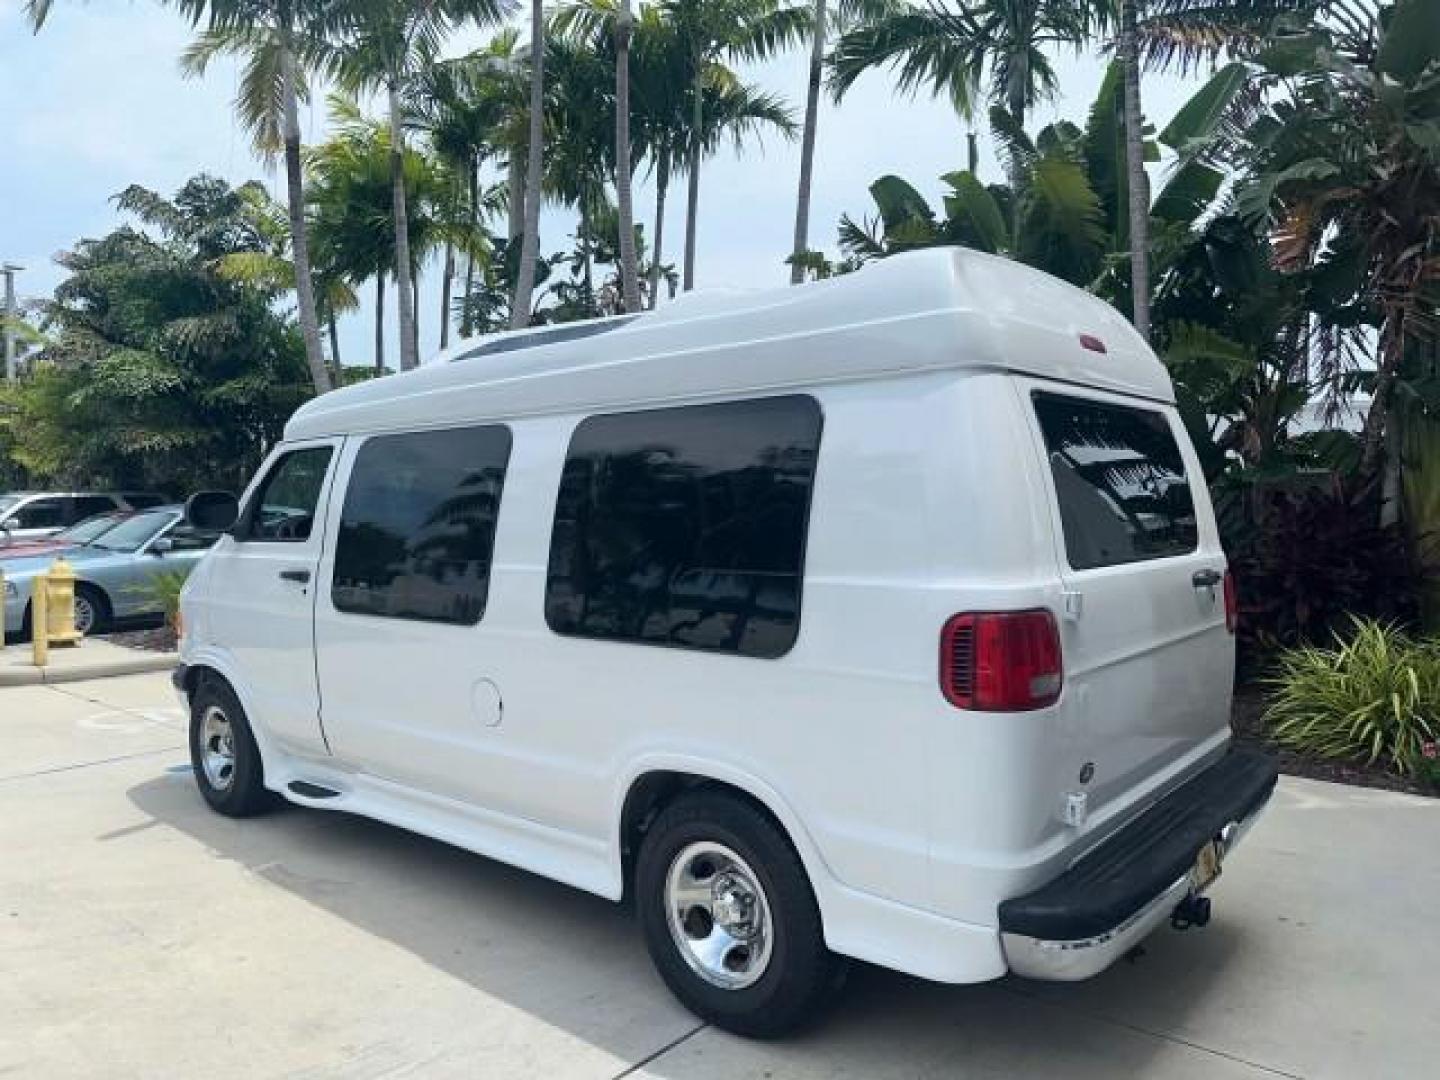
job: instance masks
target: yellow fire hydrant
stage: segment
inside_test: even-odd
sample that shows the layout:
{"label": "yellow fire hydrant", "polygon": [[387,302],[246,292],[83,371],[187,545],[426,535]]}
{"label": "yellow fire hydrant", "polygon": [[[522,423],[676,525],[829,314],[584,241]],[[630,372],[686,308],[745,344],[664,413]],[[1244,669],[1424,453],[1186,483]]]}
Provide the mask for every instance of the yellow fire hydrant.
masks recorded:
{"label": "yellow fire hydrant", "polygon": [[75,573],[69,563],[62,557],[58,557],[47,572],[49,642],[53,645],[72,645],[78,643],[83,635],[75,628]]}
{"label": "yellow fire hydrant", "polygon": [[45,666],[48,662],[49,645],[77,645],[82,636],[74,624],[75,574],[66,560],[58,558],[49,570],[36,575],[33,581],[33,589],[31,629],[33,660],[36,666]]}

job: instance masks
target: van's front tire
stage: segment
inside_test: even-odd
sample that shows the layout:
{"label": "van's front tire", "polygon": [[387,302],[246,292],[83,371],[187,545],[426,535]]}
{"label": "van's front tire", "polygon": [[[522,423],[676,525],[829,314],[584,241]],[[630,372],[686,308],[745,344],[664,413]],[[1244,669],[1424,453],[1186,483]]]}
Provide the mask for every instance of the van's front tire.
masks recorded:
{"label": "van's front tire", "polygon": [[672,992],[698,1017],[738,1034],[760,1038],[785,1034],[815,1018],[843,979],[844,961],[826,949],[819,909],[801,861],[784,834],[771,819],[742,799],[703,789],[682,796],[660,813],[645,836],[636,867],[636,907],[651,958]]}
{"label": "van's front tire", "polygon": [[243,709],[230,687],[216,678],[204,678],[190,697],[189,744],[193,770],[202,795],[211,808],[224,815],[238,818],[251,816],[269,808],[274,802],[263,783],[263,763]]}

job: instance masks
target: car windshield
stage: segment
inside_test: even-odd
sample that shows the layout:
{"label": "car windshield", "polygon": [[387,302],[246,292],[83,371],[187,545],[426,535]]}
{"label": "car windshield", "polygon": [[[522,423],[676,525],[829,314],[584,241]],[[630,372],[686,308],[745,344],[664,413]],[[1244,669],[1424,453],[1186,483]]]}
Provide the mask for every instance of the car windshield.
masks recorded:
{"label": "car windshield", "polygon": [[11,494],[0,494],[0,514],[13,507],[21,501],[22,496]]}
{"label": "car windshield", "polygon": [[109,513],[92,516],[56,534],[52,539],[59,543],[75,545],[88,545],[102,535],[130,517],[130,515]]}
{"label": "car windshield", "polygon": [[112,552],[134,552],[147,542],[161,529],[176,519],[174,511],[154,511],[136,514],[126,519],[91,542],[91,546]]}

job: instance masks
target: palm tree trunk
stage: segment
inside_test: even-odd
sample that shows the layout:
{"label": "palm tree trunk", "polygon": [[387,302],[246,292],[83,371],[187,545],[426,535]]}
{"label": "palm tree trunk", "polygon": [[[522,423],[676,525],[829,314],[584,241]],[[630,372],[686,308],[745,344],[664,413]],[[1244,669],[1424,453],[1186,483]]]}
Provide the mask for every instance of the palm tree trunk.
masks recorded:
{"label": "palm tree trunk", "polygon": [[1149,207],[1149,186],[1143,158],[1143,115],[1141,109],[1136,0],[1122,0],[1120,40],[1118,46],[1124,81],[1124,109],[1133,318],[1136,331],[1148,342],[1150,334]]}
{"label": "palm tree trunk", "polygon": [[583,190],[579,201],[580,220],[579,229],[579,240],[582,259],[582,278],[587,308],[587,317],[594,314],[593,259],[593,248],[591,232],[590,203],[587,191]]}
{"label": "palm tree trunk", "polygon": [[[474,328],[471,311],[476,265],[475,255],[472,248],[467,257],[464,294],[460,332],[462,338],[471,337]],[[473,245],[475,234],[479,232],[480,211],[478,203],[479,195],[479,161],[471,163],[469,175],[470,221],[472,235],[470,239]]]}
{"label": "palm tree trunk", "polygon": [[660,150],[656,168],[656,204],[654,238],[650,276],[650,295],[648,299],[648,307],[653,310],[657,305],[660,286],[663,251],[665,203],[670,175],[670,153],[668,149]]}
{"label": "palm tree trunk", "polygon": [[384,309],[385,299],[385,276],[382,268],[376,275],[375,333],[374,362],[375,371],[377,375],[384,375],[386,370],[385,361]]}
{"label": "palm tree trunk", "polygon": [[804,278],[804,269],[801,263],[802,256],[809,250],[808,237],[814,152],[818,120],[818,106],[826,39],[826,0],[814,0],[814,25],[801,153],[801,158],[791,265],[791,284],[800,284]]}
{"label": "palm tree trunk", "polygon": [[696,249],[696,238],[698,213],[699,173],[702,154],[703,120],[703,60],[696,56],[692,91],[693,97],[688,167],[688,195],[683,276],[683,290],[693,290]]}
{"label": "palm tree trunk", "polygon": [[415,300],[412,285],[412,269],[409,239],[408,214],[404,173],[404,140],[401,105],[398,86],[393,81],[388,85],[392,193],[394,228],[395,274],[397,290],[400,369],[405,372],[418,366],[418,353],[415,330],[416,322]]}
{"label": "palm tree trunk", "polygon": [[513,241],[522,237],[524,229],[525,191],[525,159],[517,152],[512,152],[508,165],[507,176],[507,198],[508,206],[507,239]]}
{"label": "palm tree trunk", "polygon": [[450,311],[452,299],[452,285],[455,272],[455,256],[453,244],[447,240],[442,275],[441,303],[439,315],[440,334],[439,347],[442,351],[448,347],[450,326]]}
{"label": "palm tree trunk", "polygon": [[333,306],[327,313],[327,322],[334,382],[338,387],[343,381],[343,365],[340,350],[336,315]]}
{"label": "palm tree trunk", "polygon": [[617,190],[620,267],[623,305],[626,312],[638,312],[641,306],[635,245],[632,182],[633,173],[630,142],[630,115],[629,54],[632,29],[631,0],[622,0],[616,26],[616,134]]}
{"label": "palm tree trunk", "polygon": [[415,366],[418,366],[420,328],[419,323],[419,311],[420,277],[417,273],[412,275],[411,285],[412,297],[412,345],[416,356]]}
{"label": "palm tree trunk", "polygon": [[[1019,244],[1021,191],[1025,184],[1025,164],[1012,154],[1008,169],[1009,174],[1008,179],[1011,191],[1011,212],[1010,229],[1012,247]],[[1018,89],[1010,94],[1007,107],[1017,126],[1023,131],[1026,117],[1026,109],[1023,89]]]}
{"label": "palm tree trunk", "polygon": [[518,329],[529,325],[531,318],[531,306],[538,253],[538,237],[543,146],[544,70],[544,25],[542,0],[531,0],[531,69],[528,129],[528,149],[525,180],[524,225],[519,272],[511,313],[510,328]]}
{"label": "palm tree trunk", "polygon": [[287,185],[287,194],[299,318],[308,366],[316,393],[321,395],[333,388],[322,350],[310,259],[301,164],[297,90],[298,75],[294,53],[290,47],[287,33],[281,44],[284,155]]}

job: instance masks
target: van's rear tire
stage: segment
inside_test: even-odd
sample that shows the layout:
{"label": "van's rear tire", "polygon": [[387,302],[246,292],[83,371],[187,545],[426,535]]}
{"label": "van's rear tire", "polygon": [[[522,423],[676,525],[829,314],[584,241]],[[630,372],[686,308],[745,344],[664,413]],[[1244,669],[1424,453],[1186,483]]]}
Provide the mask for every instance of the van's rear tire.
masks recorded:
{"label": "van's rear tire", "polygon": [[718,791],[701,789],[680,797],[661,812],[645,835],[636,866],[636,903],[649,954],[669,989],[697,1016],[727,1030],[753,1038],[786,1034],[816,1017],[842,982],[846,963],[826,949],[819,909],[802,863],[787,837],[770,818],[743,800]]}
{"label": "van's rear tire", "polygon": [[237,818],[252,816],[271,807],[275,800],[264,786],[263,762],[243,709],[231,688],[219,678],[206,677],[190,696],[189,745],[193,769],[200,792],[211,808],[224,815]]}

